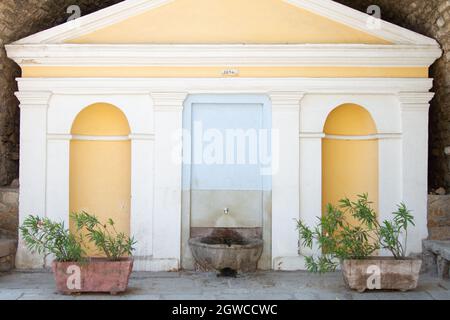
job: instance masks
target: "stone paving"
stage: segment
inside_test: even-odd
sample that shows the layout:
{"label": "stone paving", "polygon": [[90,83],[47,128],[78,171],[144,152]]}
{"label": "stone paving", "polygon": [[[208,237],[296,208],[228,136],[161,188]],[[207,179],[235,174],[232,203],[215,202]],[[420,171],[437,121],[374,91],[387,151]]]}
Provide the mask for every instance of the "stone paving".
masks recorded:
{"label": "stone paving", "polygon": [[134,273],[130,281],[130,289],[126,294],[117,296],[103,295],[89,295],[67,296],[56,294],[52,274],[48,272],[14,272],[0,275],[0,300],[115,300],[119,299],[130,300],[270,300],[414,300],[450,300],[450,283],[441,281],[428,275],[422,275],[419,287],[414,291],[405,293],[399,292],[369,292],[362,294],[348,290],[345,286],[340,273],[336,273],[324,275],[314,275],[304,272],[259,272],[254,274],[244,275],[237,278],[218,278],[215,274],[186,272],[174,273]]}

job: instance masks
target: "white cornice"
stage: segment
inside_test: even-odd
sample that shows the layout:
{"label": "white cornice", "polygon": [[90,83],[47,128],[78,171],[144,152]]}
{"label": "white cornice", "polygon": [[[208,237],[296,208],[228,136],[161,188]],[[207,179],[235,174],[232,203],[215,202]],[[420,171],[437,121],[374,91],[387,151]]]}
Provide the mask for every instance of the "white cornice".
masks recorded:
{"label": "white cornice", "polygon": [[[117,4],[50,29],[38,33],[20,40],[15,44],[63,43],[64,42],[112,25],[124,20],[169,3],[175,0],[127,0]],[[384,21],[380,21],[380,28],[376,29],[369,28],[367,22],[370,16],[358,11],[330,0],[284,0],[285,2],[356,29],[397,44],[414,44],[437,45],[435,40]]]}
{"label": "white cornice", "polygon": [[431,101],[435,94],[431,92],[400,92],[399,97],[401,103],[404,104],[427,104]]}
{"label": "white cornice", "polygon": [[268,94],[271,100],[272,104],[272,108],[279,109],[300,109],[300,105],[301,101],[305,95],[305,92],[285,91],[273,91]]}
{"label": "white cornice", "polygon": [[105,92],[116,92],[122,94],[133,93],[137,91],[151,93],[152,98],[157,100],[159,105],[170,105],[183,100],[186,94],[205,93],[261,93],[268,94],[276,92],[290,92],[297,95],[302,93],[313,94],[391,94],[397,95],[402,92],[404,99],[408,97],[429,97],[433,94],[428,92],[432,87],[433,79],[421,78],[182,78],[53,78],[18,78],[19,91],[30,92],[50,92],[54,94],[74,95],[81,94],[101,94]]}
{"label": "white cornice", "polygon": [[71,39],[79,37],[83,35],[109,26],[127,19],[131,17],[166,4],[175,0],[127,0],[82,17],[43,31],[22,39],[15,43],[20,44],[57,43],[62,43]]}
{"label": "white cornice", "polygon": [[430,107],[429,103],[433,98],[435,94],[431,92],[400,92],[398,96],[401,106],[403,112],[414,111],[428,111]]}
{"label": "white cornice", "polygon": [[14,93],[20,102],[20,107],[23,108],[47,108],[48,106],[49,101],[52,95],[52,94],[51,90],[41,90],[37,91],[33,90],[32,91],[18,92]]}
{"label": "white cornice", "polygon": [[375,67],[394,67],[398,66],[413,67],[429,67],[442,53],[441,49],[434,45],[391,45],[337,44],[269,45],[88,45],[75,45],[71,44],[57,45],[16,45],[6,45],[9,57],[22,66],[224,66],[228,67],[251,66],[352,66]]}

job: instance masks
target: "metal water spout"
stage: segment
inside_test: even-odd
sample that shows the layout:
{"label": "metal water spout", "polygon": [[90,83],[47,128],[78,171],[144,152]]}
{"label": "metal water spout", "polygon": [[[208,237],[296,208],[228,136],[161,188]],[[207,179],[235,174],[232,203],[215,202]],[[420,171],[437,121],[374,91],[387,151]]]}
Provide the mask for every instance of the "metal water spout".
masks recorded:
{"label": "metal water spout", "polygon": [[237,228],[237,222],[231,213],[230,207],[229,209],[228,207],[223,209],[223,214],[220,215],[217,220],[215,226],[217,228]]}

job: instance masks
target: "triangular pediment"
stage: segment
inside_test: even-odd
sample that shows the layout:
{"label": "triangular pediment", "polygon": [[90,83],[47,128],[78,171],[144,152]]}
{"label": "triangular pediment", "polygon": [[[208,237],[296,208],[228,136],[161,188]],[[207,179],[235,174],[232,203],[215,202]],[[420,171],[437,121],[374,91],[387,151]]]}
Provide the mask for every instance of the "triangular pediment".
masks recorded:
{"label": "triangular pediment", "polygon": [[380,20],[379,28],[370,23],[369,16],[330,0],[155,0],[127,0],[118,4],[18,41],[16,44],[195,44],[429,44],[436,44],[435,40]]}
{"label": "triangular pediment", "polygon": [[385,40],[376,37],[300,8],[281,0],[176,0],[157,8],[110,26],[69,41],[71,43],[140,43],[177,44],[287,44],[310,43],[353,43],[386,44]]}

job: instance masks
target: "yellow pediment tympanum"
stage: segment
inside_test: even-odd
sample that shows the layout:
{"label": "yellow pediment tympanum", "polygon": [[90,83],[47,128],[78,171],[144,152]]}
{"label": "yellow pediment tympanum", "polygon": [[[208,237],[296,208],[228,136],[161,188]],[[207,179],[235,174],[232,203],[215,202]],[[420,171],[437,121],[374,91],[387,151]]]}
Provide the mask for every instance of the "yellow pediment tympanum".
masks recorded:
{"label": "yellow pediment tympanum", "polygon": [[307,44],[390,44],[385,40],[313,13],[282,0],[174,0],[163,5],[127,19],[67,41],[65,43],[82,44]]}

